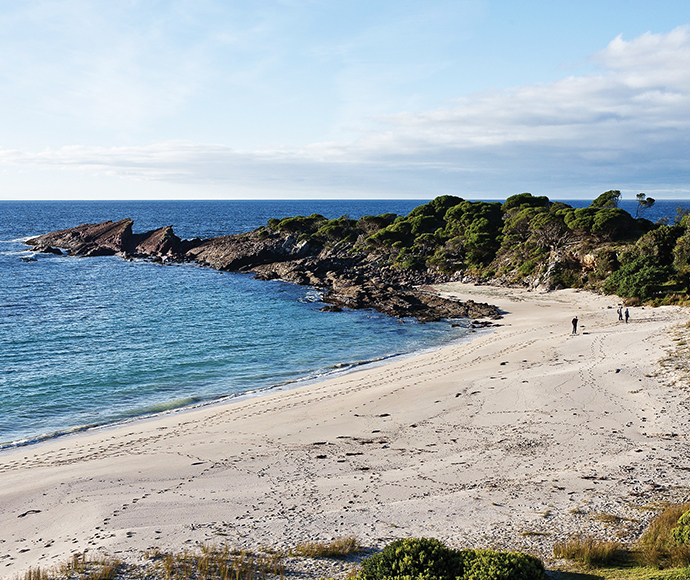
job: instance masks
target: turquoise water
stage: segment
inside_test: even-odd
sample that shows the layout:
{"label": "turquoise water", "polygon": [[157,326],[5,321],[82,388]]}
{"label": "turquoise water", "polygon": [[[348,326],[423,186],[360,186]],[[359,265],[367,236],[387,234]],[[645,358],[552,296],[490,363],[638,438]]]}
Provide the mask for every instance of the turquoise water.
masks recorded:
{"label": "turquoise water", "polygon": [[404,324],[371,311],[319,312],[321,305],[317,290],[276,281],[256,281],[251,275],[220,272],[191,265],[164,266],[143,261],[127,262],[116,257],[74,258],[38,254],[32,262],[22,240],[34,235],[87,222],[133,217],[136,232],[172,223],[181,237],[207,236],[251,230],[271,217],[319,212],[330,217],[362,215],[387,212],[406,213],[422,202],[302,202],[0,202],[0,417],[0,447],[33,441],[90,425],[97,425],[309,378],[320,377],[366,362],[424,349],[464,337],[466,328],[451,328],[449,323],[421,324],[409,319]]}

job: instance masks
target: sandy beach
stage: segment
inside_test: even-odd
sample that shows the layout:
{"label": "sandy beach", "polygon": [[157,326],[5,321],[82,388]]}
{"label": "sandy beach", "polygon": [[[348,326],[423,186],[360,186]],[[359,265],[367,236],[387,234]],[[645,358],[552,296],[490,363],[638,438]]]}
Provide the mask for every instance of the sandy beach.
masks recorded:
{"label": "sandy beach", "polygon": [[[289,547],[303,540],[326,540],[353,534],[366,546],[379,547],[396,538],[415,536],[437,537],[456,547],[516,548],[549,558],[553,543],[575,533],[627,538],[638,535],[662,501],[690,500],[690,366],[684,341],[690,344],[689,311],[680,307],[632,308],[629,324],[617,320],[618,299],[570,290],[545,293],[453,283],[437,287],[446,294],[498,305],[505,314],[492,331],[479,331],[471,341],[350,373],[318,384],[54,440],[0,454],[0,576],[11,577],[32,565],[51,566],[75,552],[106,553],[135,561],[148,548],[185,549],[205,542],[242,547]],[[579,317],[578,335],[571,335],[572,316]]]}

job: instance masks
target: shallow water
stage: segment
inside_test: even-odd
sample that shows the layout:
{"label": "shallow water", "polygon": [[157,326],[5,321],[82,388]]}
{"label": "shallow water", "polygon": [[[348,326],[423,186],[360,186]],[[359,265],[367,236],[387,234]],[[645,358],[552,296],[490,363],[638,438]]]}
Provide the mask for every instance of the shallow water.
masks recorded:
{"label": "shallow water", "polygon": [[31,441],[88,425],[101,424],[339,371],[356,364],[428,348],[464,337],[466,328],[451,328],[448,323],[426,324],[398,321],[370,311],[323,313],[317,290],[276,281],[257,281],[249,275],[220,272],[191,265],[164,266],[144,261],[128,262],[114,256],[82,259],[27,253],[23,238],[81,223],[133,217],[136,232],[170,224],[181,237],[202,237],[251,230],[272,217],[318,212],[333,218],[347,213],[353,217],[389,211],[405,214],[421,202],[64,202],[0,203],[0,361],[0,444]]}

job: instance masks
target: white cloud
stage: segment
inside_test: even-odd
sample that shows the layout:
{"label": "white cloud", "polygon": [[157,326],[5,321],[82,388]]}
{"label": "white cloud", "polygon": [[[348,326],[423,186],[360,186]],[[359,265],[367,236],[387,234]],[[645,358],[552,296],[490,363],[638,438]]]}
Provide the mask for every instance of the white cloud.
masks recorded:
{"label": "white cloud", "polygon": [[304,148],[288,147],[246,151],[233,150],[225,146],[173,141],[144,146],[110,148],[66,147],[34,153],[0,150],[0,164],[74,168],[143,180],[197,184],[232,184],[262,192],[277,187],[290,191],[320,191],[325,198],[361,191],[374,195],[458,193],[468,197],[506,196],[517,191],[588,195],[613,187],[647,192],[670,191],[682,194],[690,191],[690,171],[687,163],[690,141],[690,26],[683,26],[665,34],[646,34],[627,42],[619,36],[593,58],[601,68],[596,74],[484,93],[454,101],[447,106],[422,113],[401,113],[376,119],[356,142],[315,143]]}

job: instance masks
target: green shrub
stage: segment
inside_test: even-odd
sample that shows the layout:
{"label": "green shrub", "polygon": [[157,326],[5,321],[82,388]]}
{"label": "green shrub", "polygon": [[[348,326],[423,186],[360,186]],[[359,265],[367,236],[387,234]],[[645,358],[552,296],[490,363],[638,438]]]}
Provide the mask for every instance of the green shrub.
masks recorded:
{"label": "green shrub", "polygon": [[608,249],[602,249],[596,253],[596,273],[599,278],[604,279],[611,273],[619,268],[619,262],[615,251]]}
{"label": "green shrub", "polygon": [[371,235],[381,229],[386,227],[392,223],[398,216],[393,213],[388,213],[375,216],[371,215],[367,215],[360,218],[357,222],[356,226],[357,230],[362,232],[367,235]]}
{"label": "green shrub", "polygon": [[551,285],[555,287],[572,288],[577,288],[582,286],[582,273],[580,267],[572,268],[567,264],[558,264],[553,270],[551,274]]}
{"label": "green shrub", "polygon": [[690,545],[690,510],[688,510],[678,519],[678,526],[674,527],[671,531],[672,536],[678,545]]}
{"label": "green shrub", "polygon": [[466,551],[465,572],[461,579],[466,580],[537,580],[545,577],[543,564],[540,560],[532,556],[518,552],[498,552],[491,550],[476,550],[474,551]]}
{"label": "green shrub", "polygon": [[657,265],[657,260],[651,256],[643,256],[623,266],[607,278],[603,286],[603,291],[608,294],[614,294],[626,298],[638,297],[642,300],[648,300],[654,297],[659,291],[662,285],[669,279],[671,272],[670,267]]}
{"label": "green shrub", "polygon": [[540,580],[544,578],[544,568],[542,562],[533,556],[516,552],[498,552],[490,550],[455,550],[448,548],[436,539],[416,538],[395,541],[384,548],[382,552],[363,560],[358,580]]}
{"label": "green shrub", "polygon": [[325,217],[319,214],[312,214],[309,216],[299,216],[283,218],[276,225],[273,220],[269,220],[268,225],[273,229],[290,233],[313,234],[323,223],[327,221]]}
{"label": "green shrub", "polygon": [[535,270],[537,263],[533,260],[528,260],[524,262],[519,266],[519,273],[523,276],[527,276],[531,274]]}
{"label": "green shrub", "polygon": [[521,193],[508,197],[504,203],[503,203],[501,208],[503,212],[507,212],[513,209],[518,208],[522,210],[529,207],[539,207],[548,208],[550,204],[548,197],[544,196],[534,196],[530,193]]}
{"label": "green shrub", "polygon": [[413,538],[395,541],[385,547],[383,551],[368,558],[362,562],[359,580],[381,580],[404,579],[453,580],[461,574],[456,573],[457,564],[454,552],[450,550],[441,542],[435,539],[419,538]]}
{"label": "green shrub", "polygon": [[318,238],[334,241],[339,241],[354,242],[357,238],[357,231],[354,229],[358,221],[349,219],[346,215],[342,217],[324,222],[320,226],[314,235]]}

